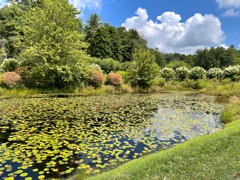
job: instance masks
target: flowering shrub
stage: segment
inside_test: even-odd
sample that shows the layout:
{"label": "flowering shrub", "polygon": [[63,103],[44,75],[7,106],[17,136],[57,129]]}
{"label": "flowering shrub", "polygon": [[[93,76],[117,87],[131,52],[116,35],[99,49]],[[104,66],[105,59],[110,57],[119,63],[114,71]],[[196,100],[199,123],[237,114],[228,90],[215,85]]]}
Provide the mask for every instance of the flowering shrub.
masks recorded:
{"label": "flowering shrub", "polygon": [[226,68],[225,68],[223,72],[223,78],[232,78],[230,79],[235,80],[236,77],[240,75],[240,66],[230,66]]}
{"label": "flowering shrub", "polygon": [[120,87],[122,85],[123,81],[122,80],[122,76],[120,74],[111,72],[107,75],[106,84],[111,85],[118,87]]}
{"label": "flowering shrub", "polygon": [[4,72],[8,72],[13,71],[19,66],[19,62],[15,59],[5,59],[1,65],[0,67],[0,71]]}
{"label": "flowering shrub", "polygon": [[96,88],[101,86],[102,85],[104,81],[104,77],[101,71],[93,70],[88,79],[88,84],[91,85]]}
{"label": "flowering shrub", "polygon": [[186,79],[186,77],[187,79],[190,73],[190,70],[184,66],[182,67],[180,67],[176,69],[176,77],[181,79],[182,80]]}
{"label": "flowering shrub", "polygon": [[21,76],[18,74],[14,72],[4,72],[6,73],[2,74],[2,83],[8,87],[11,88],[17,85],[21,82]]}
{"label": "flowering shrub", "polygon": [[201,67],[197,66],[197,67],[192,68],[190,74],[189,75],[190,79],[197,80],[198,79],[202,79],[206,77],[206,70],[205,70]]}
{"label": "flowering shrub", "polygon": [[222,75],[222,70],[219,68],[210,68],[207,72],[206,76],[210,79],[215,78],[216,78],[220,79]]}
{"label": "flowering shrub", "polygon": [[168,68],[166,67],[162,69],[161,72],[162,77],[166,79],[166,81],[171,80],[169,79],[174,78],[175,74],[175,72],[172,68]]}

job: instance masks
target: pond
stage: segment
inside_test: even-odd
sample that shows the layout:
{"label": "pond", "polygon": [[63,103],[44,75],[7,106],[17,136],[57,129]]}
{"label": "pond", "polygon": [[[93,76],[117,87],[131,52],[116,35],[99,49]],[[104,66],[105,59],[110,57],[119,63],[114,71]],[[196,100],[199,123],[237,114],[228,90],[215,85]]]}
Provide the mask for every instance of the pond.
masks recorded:
{"label": "pond", "polygon": [[56,97],[45,97],[19,98],[1,99],[0,108],[0,179],[28,179],[65,178],[80,172],[84,174],[95,174],[136,158],[159,150],[168,148],[174,145],[207,133],[213,129],[221,126],[220,120],[220,115],[224,107],[218,104],[214,103],[214,97],[185,92],[186,93],[170,93],[146,95],[147,94],[123,95],[79,96],[62,98]]}

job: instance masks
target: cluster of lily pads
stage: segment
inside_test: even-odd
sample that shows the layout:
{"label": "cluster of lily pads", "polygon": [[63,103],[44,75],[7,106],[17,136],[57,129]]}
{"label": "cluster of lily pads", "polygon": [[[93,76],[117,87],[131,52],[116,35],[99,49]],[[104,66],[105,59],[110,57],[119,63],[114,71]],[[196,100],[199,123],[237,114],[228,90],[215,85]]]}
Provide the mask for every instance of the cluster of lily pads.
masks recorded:
{"label": "cluster of lily pads", "polygon": [[119,164],[157,150],[168,147],[175,143],[179,143],[186,140],[207,132],[213,126],[209,119],[208,115],[213,116],[221,112],[222,107],[213,103],[211,99],[183,94],[166,94],[162,95],[123,95],[85,96],[62,98],[51,97],[35,98],[21,98],[1,99],[0,112],[0,179],[15,179],[13,178],[38,179],[65,177],[72,175],[77,168],[87,174],[95,174]]}

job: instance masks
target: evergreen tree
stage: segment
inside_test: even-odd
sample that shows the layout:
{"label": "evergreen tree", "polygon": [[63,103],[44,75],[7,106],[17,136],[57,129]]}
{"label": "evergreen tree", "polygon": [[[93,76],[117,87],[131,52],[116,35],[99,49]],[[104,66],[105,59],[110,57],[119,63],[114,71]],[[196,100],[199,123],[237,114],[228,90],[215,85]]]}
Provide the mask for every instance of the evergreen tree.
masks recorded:
{"label": "evergreen tree", "polygon": [[86,41],[87,41],[91,38],[92,38],[94,34],[97,30],[98,28],[102,26],[102,20],[100,16],[98,14],[94,13],[95,14],[91,14],[89,18],[86,22],[87,22],[87,24],[84,29],[86,36]]}

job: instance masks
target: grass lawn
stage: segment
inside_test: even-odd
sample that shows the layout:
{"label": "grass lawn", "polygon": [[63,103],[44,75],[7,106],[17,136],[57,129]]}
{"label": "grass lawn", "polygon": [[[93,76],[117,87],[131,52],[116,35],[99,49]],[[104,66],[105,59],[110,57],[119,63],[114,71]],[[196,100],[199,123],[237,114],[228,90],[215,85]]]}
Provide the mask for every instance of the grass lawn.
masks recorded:
{"label": "grass lawn", "polygon": [[205,135],[176,146],[170,149],[146,156],[129,162],[113,170],[89,178],[89,179],[104,180],[108,180],[120,179],[127,180],[129,179],[134,180],[159,179],[161,180],[165,178],[169,180],[178,179],[192,179],[202,180],[211,179],[218,179],[216,180],[224,179],[229,180],[236,179],[240,180],[240,120],[227,125],[225,129],[211,135]]}

